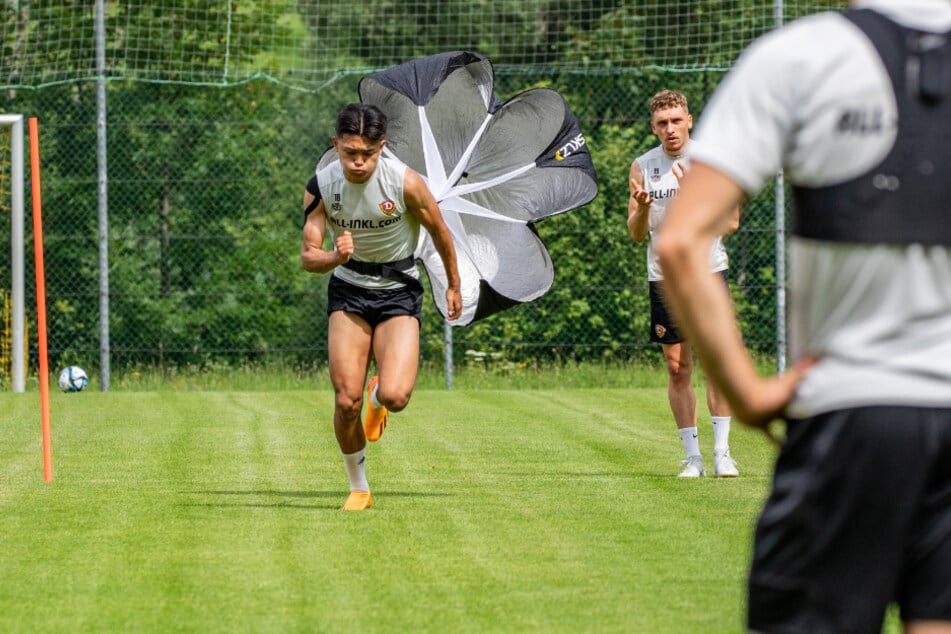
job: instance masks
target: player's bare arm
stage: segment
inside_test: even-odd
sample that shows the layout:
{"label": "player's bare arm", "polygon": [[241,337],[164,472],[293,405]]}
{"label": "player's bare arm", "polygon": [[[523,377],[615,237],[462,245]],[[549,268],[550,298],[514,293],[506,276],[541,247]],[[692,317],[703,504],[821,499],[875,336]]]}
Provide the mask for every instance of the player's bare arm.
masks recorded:
{"label": "player's bare arm", "polygon": [[[301,265],[304,270],[315,273],[325,273],[348,261],[353,252],[353,243],[352,236],[348,230],[337,238],[334,250],[324,250],[323,245],[326,229],[326,219],[324,203],[321,199],[316,209],[309,213],[304,224],[302,240]],[[308,209],[313,202],[315,197],[309,192],[305,191],[304,198],[304,209]]]}
{"label": "player's bare arm", "polygon": [[411,169],[407,169],[404,184],[404,201],[408,210],[429,233],[434,245],[442,260],[447,275],[448,287],[446,291],[447,311],[447,319],[452,320],[459,318],[462,309],[461,284],[453,241],[434,197],[419,174]]}
{"label": "player's bare arm", "polygon": [[643,175],[638,163],[634,161],[631,166],[629,177],[630,193],[628,204],[628,217],[627,224],[631,237],[638,242],[642,242],[649,232],[649,225],[650,209],[653,199],[650,194],[643,186],[644,182]]}
{"label": "player's bare arm", "polygon": [[681,189],[665,216],[664,235],[655,247],[664,273],[666,293],[677,320],[697,349],[708,375],[723,392],[736,416],[745,423],[766,429],[768,423],[779,416],[794,393],[795,387],[812,362],[802,362],[782,375],[768,379],[760,377],[744,345],[734,317],[732,304],[715,277],[709,274],[708,247],[730,222],[743,195],[741,188],[723,174],[703,164],[696,164],[684,180]]}

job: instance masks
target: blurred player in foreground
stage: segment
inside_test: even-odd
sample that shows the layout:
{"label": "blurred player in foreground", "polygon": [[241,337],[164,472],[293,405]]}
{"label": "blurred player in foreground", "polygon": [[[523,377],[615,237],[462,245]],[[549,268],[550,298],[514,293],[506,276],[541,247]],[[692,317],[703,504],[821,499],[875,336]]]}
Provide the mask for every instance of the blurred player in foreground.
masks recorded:
{"label": "blurred player in foreground", "polygon": [[[459,276],[453,243],[436,202],[421,176],[400,162],[381,156],[386,134],[386,116],[374,106],[351,104],[339,114],[333,144],[339,159],[316,171],[304,194],[305,219],[301,259],[303,269],[316,273],[334,272],[328,286],[328,341],[329,371],[335,394],[334,429],[350,481],[350,494],[342,509],[361,510],[371,507],[372,499],[365,472],[366,442],[379,440],[387,424],[389,411],[403,411],[410,399],[418,371],[420,321],[423,291],[413,257],[421,226],[428,231],[443,262],[448,281],[446,293],[448,319],[457,319],[462,308]],[[366,384],[367,412],[361,426],[363,391],[372,354],[379,372]],[[329,229],[334,249],[323,250],[324,236]]]}
{"label": "blurred player in foreground", "polygon": [[[740,420],[768,431],[771,419],[786,418],[786,437],[776,465],[772,489],[757,526],[749,583],[748,624],[752,631],[815,634],[880,633],[887,604],[897,602],[908,634],[951,632],[951,116],[951,3],[947,0],[880,1],[856,2],[846,14],[827,13],[805,18],[754,43],[721,84],[699,123],[693,166],[667,216],[663,239],[657,247],[674,312]],[[781,166],[794,188],[795,211],[790,253],[790,347],[795,366],[780,377],[760,378],[744,348],[722,289],[707,273],[707,248],[737,201],[758,191]]]}

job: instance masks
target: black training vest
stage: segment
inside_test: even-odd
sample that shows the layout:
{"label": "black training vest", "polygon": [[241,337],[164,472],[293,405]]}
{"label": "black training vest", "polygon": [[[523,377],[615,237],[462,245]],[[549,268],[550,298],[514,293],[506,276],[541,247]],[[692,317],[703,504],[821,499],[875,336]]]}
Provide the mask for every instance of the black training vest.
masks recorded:
{"label": "black training vest", "polygon": [[[881,164],[859,177],[836,185],[814,188],[794,187],[793,233],[802,237],[828,241],[867,243],[951,245],[951,42],[951,33],[935,34],[905,28],[871,9],[845,11],[844,16],[858,26],[872,42],[884,62],[896,97],[898,118],[896,143]],[[839,127],[866,124],[850,120],[846,111],[839,122]],[[886,126],[892,122],[877,122]]]}

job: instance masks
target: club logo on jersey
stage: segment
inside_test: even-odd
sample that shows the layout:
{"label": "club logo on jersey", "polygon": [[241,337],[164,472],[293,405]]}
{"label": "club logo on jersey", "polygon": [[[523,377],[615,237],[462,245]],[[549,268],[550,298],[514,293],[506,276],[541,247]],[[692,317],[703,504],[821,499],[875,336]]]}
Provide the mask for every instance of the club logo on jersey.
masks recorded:
{"label": "club logo on jersey", "polygon": [[341,200],[341,196],[338,192],[333,195],[334,201],[331,206],[332,211],[336,212],[342,210]]}
{"label": "club logo on jersey", "polygon": [[654,324],[654,330],[655,334],[658,339],[663,339],[667,333],[666,329],[663,325],[659,324]]}
{"label": "club logo on jersey", "polygon": [[658,167],[654,167],[652,170],[650,177],[651,181],[655,182],[659,181],[661,177],[660,175],[660,171]]}
{"label": "club logo on jersey", "polygon": [[381,212],[387,215],[391,215],[395,211],[396,207],[396,203],[391,200],[385,200],[379,203],[379,205]]}

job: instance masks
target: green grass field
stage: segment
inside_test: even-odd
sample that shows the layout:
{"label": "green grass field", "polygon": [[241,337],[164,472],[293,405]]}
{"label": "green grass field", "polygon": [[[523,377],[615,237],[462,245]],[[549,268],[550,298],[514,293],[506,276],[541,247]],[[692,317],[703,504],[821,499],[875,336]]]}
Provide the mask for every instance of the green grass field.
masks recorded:
{"label": "green grass field", "polygon": [[[743,631],[744,588],[752,526],[768,487],[774,450],[761,435],[735,424],[732,445],[742,473],[739,479],[677,480],[681,451],[662,387],[558,390],[419,389],[405,412],[392,416],[385,436],[368,451],[368,471],[375,507],[359,514],[339,511],[349,487],[331,428],[332,394],[323,382],[310,391],[117,391],[51,395],[54,482],[43,482],[39,394],[0,394],[0,602],[0,632],[565,632],[726,633]],[[712,435],[707,422],[701,424],[701,447],[710,455]]]}

